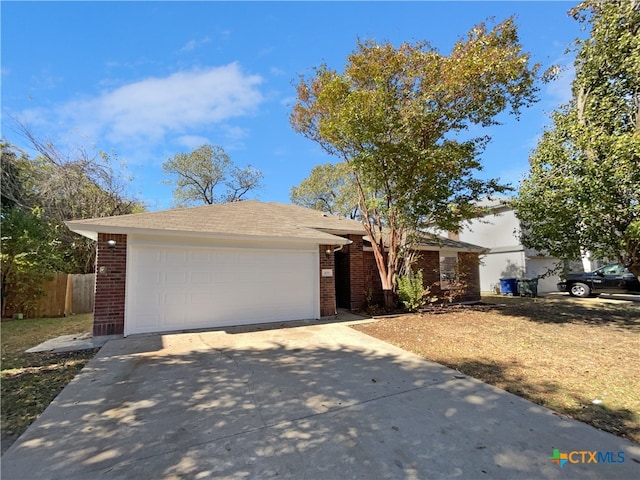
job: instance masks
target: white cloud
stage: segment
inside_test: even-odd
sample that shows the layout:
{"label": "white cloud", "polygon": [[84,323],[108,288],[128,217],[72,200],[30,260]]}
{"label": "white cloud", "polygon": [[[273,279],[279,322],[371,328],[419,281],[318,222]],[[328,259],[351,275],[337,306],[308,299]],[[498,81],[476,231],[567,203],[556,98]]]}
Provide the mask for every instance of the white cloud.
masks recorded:
{"label": "white cloud", "polygon": [[186,43],[180,50],[180,53],[185,53],[190,52],[203,45],[211,42],[211,39],[208,37],[204,37],[204,38],[196,40],[191,40]]}
{"label": "white cloud", "polygon": [[258,87],[262,82],[262,77],[255,75],[245,75],[236,62],[225,66],[179,72],[163,78],[150,78],[118,87],[96,97],[69,102],[59,110],[60,120],[70,126],[79,126],[96,138],[103,137],[112,143],[133,142],[159,142],[169,135],[178,135],[225,122],[233,118],[251,114],[262,102],[264,98]]}
{"label": "white cloud", "polygon": [[211,143],[208,138],[203,136],[193,135],[183,135],[176,139],[177,143],[186,147],[190,150],[194,150],[203,145]]}
{"label": "white cloud", "polygon": [[274,66],[270,68],[270,73],[275,76],[281,76],[286,75],[286,71],[280,68]]}

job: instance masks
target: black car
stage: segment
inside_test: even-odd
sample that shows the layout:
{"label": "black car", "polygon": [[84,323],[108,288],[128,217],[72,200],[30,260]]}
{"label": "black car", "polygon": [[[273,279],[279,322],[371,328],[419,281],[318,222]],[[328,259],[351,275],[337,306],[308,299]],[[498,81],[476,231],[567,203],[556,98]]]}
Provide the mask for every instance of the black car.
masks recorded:
{"label": "black car", "polygon": [[640,282],[624,265],[618,264],[610,264],[591,272],[567,274],[566,280],[556,284],[559,291],[568,291],[571,296],[582,297],[587,297],[592,294],[603,293],[633,293],[640,294]]}

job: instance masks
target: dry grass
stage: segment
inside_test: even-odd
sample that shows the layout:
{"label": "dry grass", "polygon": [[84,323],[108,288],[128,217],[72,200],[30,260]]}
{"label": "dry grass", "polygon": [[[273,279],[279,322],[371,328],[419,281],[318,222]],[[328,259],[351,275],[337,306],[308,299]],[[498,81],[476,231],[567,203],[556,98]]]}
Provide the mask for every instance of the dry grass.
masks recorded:
{"label": "dry grass", "polygon": [[18,438],[68,383],[96,353],[97,349],[57,354],[45,353],[26,354],[24,351],[46,340],[63,335],[79,334],[91,331],[92,319],[91,313],[64,318],[54,318],[10,320],[1,322],[2,346],[1,419],[2,453]]}
{"label": "dry grass", "polygon": [[640,384],[637,373],[640,362],[640,306],[609,302],[598,299],[580,300],[562,296],[542,299],[495,297],[484,298],[484,303],[496,303],[473,308],[467,307],[445,309],[444,313],[429,313],[382,319],[372,323],[353,326],[358,330],[439,363],[459,370],[464,373],[606,431],[640,442]]}

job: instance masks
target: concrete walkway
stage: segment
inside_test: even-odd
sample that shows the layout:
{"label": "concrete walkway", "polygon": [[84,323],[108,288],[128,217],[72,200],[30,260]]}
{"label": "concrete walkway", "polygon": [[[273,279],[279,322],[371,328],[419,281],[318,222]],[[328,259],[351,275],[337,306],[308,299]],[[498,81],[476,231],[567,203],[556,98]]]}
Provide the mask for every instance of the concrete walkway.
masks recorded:
{"label": "concrete walkway", "polygon": [[[18,441],[2,457],[2,479],[271,479],[483,479],[547,478],[552,479],[640,479],[640,446],[563,417],[512,395],[359,333],[342,324],[324,324],[267,330],[239,329],[213,332],[134,337],[109,341]],[[550,461],[555,449],[577,463],[568,462],[561,468]],[[586,463],[599,457],[604,463]],[[601,452],[592,455],[570,452]]]}

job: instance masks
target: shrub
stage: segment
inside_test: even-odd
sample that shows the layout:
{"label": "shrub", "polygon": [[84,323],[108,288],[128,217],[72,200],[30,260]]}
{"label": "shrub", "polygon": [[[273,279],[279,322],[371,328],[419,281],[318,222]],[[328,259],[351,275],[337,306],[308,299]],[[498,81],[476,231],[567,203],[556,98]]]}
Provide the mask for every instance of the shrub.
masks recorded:
{"label": "shrub", "polygon": [[429,289],[425,289],[423,285],[423,277],[422,270],[417,271],[419,272],[414,273],[410,271],[407,275],[399,276],[397,282],[398,294],[401,301],[407,310],[414,312],[425,305],[428,301]]}

